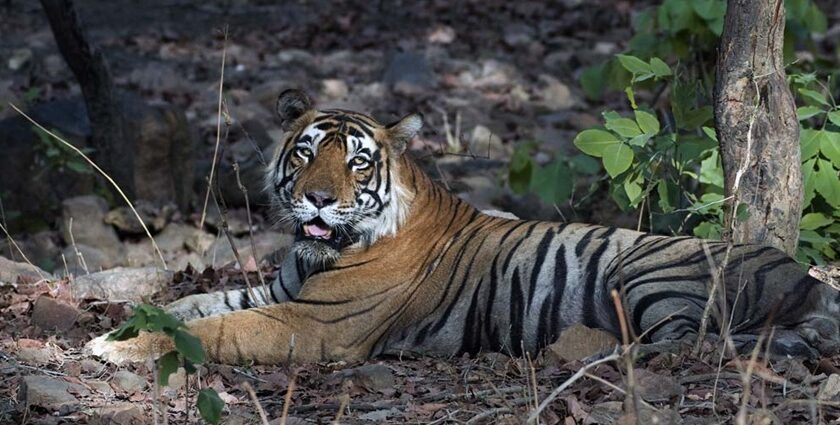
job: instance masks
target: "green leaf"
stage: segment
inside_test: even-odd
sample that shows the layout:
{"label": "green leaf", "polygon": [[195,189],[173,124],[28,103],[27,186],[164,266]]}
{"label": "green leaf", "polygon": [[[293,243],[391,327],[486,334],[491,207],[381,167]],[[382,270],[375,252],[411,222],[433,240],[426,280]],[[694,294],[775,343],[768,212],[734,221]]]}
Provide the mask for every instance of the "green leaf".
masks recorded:
{"label": "green leaf", "polygon": [[812,129],[800,129],[801,160],[807,160],[817,155],[820,149],[820,136],[819,138],[820,131]]}
{"label": "green leaf", "polygon": [[825,106],[830,106],[829,102],[823,94],[816,91],[804,88],[799,88],[798,91],[801,95],[816,102]]}
{"label": "green leaf", "polygon": [[720,224],[706,221],[708,222],[703,222],[696,226],[693,230],[693,234],[697,237],[704,239],[719,240],[721,237],[722,226]]}
{"label": "green leaf", "polygon": [[560,160],[556,160],[534,171],[533,178],[530,185],[531,191],[538,195],[546,204],[560,204],[568,200],[571,195],[573,188],[573,180],[571,171],[565,161]]}
{"label": "green leaf", "polygon": [[529,189],[529,185],[531,181],[533,172],[533,164],[530,156],[532,148],[530,144],[524,144],[517,147],[512,154],[511,161],[509,166],[508,183],[512,190],[517,193],[526,193]]}
{"label": "green leaf", "polygon": [[646,145],[648,141],[652,138],[652,134],[641,134],[627,141],[628,144],[632,146],[642,147]]}
{"label": "green leaf", "polygon": [[658,134],[660,130],[660,125],[659,121],[656,116],[652,113],[645,110],[638,109],[634,111],[635,118],[638,125],[645,134],[654,135]]}
{"label": "green leaf", "polygon": [[663,179],[657,182],[658,204],[661,210],[665,213],[672,212],[675,208],[672,198],[671,193],[672,191],[667,181]]}
{"label": "green leaf", "polygon": [[799,122],[815,116],[819,114],[826,112],[825,111],[815,106],[805,106],[797,108],[797,115]]}
{"label": "green leaf", "polygon": [[719,142],[716,134],[716,130],[713,128],[706,126],[702,126],[702,130],[709,138],[717,143]]}
{"label": "green leaf", "polygon": [[815,191],[816,183],[816,175],[815,164],[818,158],[814,158],[802,164],[801,169],[803,176],[803,209],[809,207],[816,193]]}
{"label": "green leaf", "polygon": [[625,87],[624,91],[633,110],[637,109],[637,105],[635,99],[635,95],[632,86],[629,86]]}
{"label": "green leaf", "polygon": [[584,130],[575,137],[574,142],[575,146],[586,154],[597,157],[601,157],[607,148],[621,143],[619,139],[614,134],[604,130],[594,129]]}
{"label": "green leaf", "polygon": [[618,142],[608,146],[603,151],[603,156],[602,160],[605,168],[609,175],[614,178],[628,169],[631,165],[634,158],[634,154],[631,148],[623,143]]}
{"label": "green leaf", "polygon": [[643,188],[645,181],[644,177],[640,174],[633,178],[629,178],[624,181],[623,186],[632,207],[636,208],[641,201],[642,200],[641,196]]}
{"label": "green leaf", "polygon": [[823,130],[819,131],[820,136],[819,147],[820,151],[826,158],[830,159],[834,166],[840,168],[840,133]]}
{"label": "green leaf", "polygon": [[840,111],[835,110],[828,113],[828,118],[830,122],[836,126],[840,127]]}
{"label": "green leaf", "polygon": [[821,213],[808,213],[801,218],[800,225],[800,229],[811,230],[815,230],[833,223],[834,221],[832,218],[828,217]]}
{"label": "green leaf", "polygon": [[175,331],[173,335],[176,349],[186,359],[194,363],[202,363],[205,359],[205,353],[201,343],[200,339],[181,329]]}
{"label": "green leaf", "polygon": [[603,94],[605,87],[604,79],[606,78],[605,65],[604,63],[587,67],[582,71],[580,78],[581,86],[587,98],[594,100],[600,99]]}
{"label": "green leaf", "polygon": [[818,169],[814,176],[815,178],[815,189],[833,208],[840,208],[840,178],[838,178],[838,172],[833,167],[830,161],[818,159]]}
{"label": "green leaf", "polygon": [[616,56],[623,67],[636,76],[653,76],[654,73],[649,64],[634,56],[619,54]]}
{"label": "green leaf", "polygon": [[650,67],[652,71],[657,78],[661,78],[673,75],[673,73],[669,65],[657,57],[653,57],[650,61]]}
{"label": "green leaf", "polygon": [[715,149],[709,157],[701,161],[699,182],[712,185],[723,188],[724,184],[724,179],[723,172],[718,152]]}
{"label": "green leaf", "polygon": [[634,120],[621,117],[616,114],[610,114],[604,113],[605,122],[605,127],[623,137],[628,138],[632,138],[642,134],[642,131]]}
{"label": "green leaf", "polygon": [[196,404],[201,417],[206,421],[214,425],[218,425],[221,418],[221,414],[225,404],[220,398],[215,390],[208,387],[199,391]]}
{"label": "green leaf", "polygon": [[806,15],[803,20],[806,25],[811,32],[822,34],[827,31],[828,21],[826,16],[819,8],[817,4],[812,1]]}
{"label": "green leaf", "polygon": [[160,386],[164,387],[169,385],[169,376],[173,373],[177,372],[179,365],[178,351],[170,351],[157,360],[158,380]]}
{"label": "green leaf", "polygon": [[574,171],[578,173],[589,175],[595,175],[600,171],[601,167],[600,163],[596,160],[589,156],[582,154],[575,154],[571,159],[571,165]]}

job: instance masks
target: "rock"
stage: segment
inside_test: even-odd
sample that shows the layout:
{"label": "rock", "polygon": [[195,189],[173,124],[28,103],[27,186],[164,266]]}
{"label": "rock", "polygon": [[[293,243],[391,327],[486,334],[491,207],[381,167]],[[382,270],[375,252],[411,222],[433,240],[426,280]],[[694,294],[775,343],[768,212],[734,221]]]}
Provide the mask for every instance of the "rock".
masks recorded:
{"label": "rock", "polygon": [[337,374],[343,379],[351,379],[355,385],[357,385],[372,393],[377,392],[386,394],[395,392],[394,387],[396,383],[394,375],[390,368],[381,364],[371,364],[341,371]]}
{"label": "rock", "polygon": [[572,108],[580,103],[578,99],[573,94],[567,85],[553,77],[542,73],[539,78],[543,85],[539,90],[542,100],[539,104],[550,110],[564,110]]}
{"label": "rock", "polygon": [[111,383],[115,390],[130,394],[144,390],[147,384],[147,380],[141,376],[125,370],[121,370],[116,372],[115,372],[112,378]]}
{"label": "rock", "polygon": [[39,231],[22,240],[18,240],[18,244],[29,260],[35,265],[45,270],[54,270],[58,264],[54,262],[61,250],[57,242],[61,239],[57,232],[53,231]]}
{"label": "rock", "polygon": [[[245,209],[231,209],[227,211],[225,219],[227,223],[228,231],[234,236],[241,236],[249,234],[249,228],[247,212]],[[209,207],[207,213],[205,224],[214,232],[220,232],[222,225],[222,218],[218,209],[214,207]]]}
{"label": "rock", "polygon": [[821,385],[817,398],[823,401],[840,401],[840,374],[835,374],[830,375],[826,381]]}
{"label": "rock", "polygon": [[[143,200],[135,202],[134,206],[142,221],[153,235],[164,228],[177,208],[172,204],[165,204],[159,207]],[[145,235],[145,231],[132,210],[127,206],[122,206],[112,210],[107,213],[104,219],[105,222],[113,226],[122,234],[135,235]]]}
{"label": "rock", "polygon": [[369,421],[379,423],[385,422],[390,417],[392,418],[401,416],[402,412],[398,409],[394,408],[386,409],[377,410],[366,413],[359,415],[358,419],[365,421]]}
{"label": "rock", "polygon": [[32,50],[27,48],[21,48],[13,51],[7,62],[7,65],[10,70],[15,71],[19,70],[25,65],[31,61],[33,54]]}
{"label": "rock", "polygon": [[94,380],[84,382],[96,392],[103,395],[108,398],[113,397],[115,393],[112,387],[108,383]]}
{"label": "rock", "polygon": [[560,336],[557,341],[546,347],[544,352],[549,363],[558,364],[564,362],[581,360],[596,354],[602,353],[613,348],[619,344],[618,340],[610,333],[600,330],[592,329],[580,324],[576,324],[562,331]]}
{"label": "rock", "polygon": [[81,368],[83,373],[96,375],[104,371],[105,365],[95,360],[91,359],[82,359],[80,365],[81,363]]}
{"label": "rock", "polygon": [[80,406],[79,400],[73,394],[86,395],[90,393],[83,385],[71,383],[59,379],[42,376],[36,376],[32,375],[23,377],[19,390],[18,399],[21,404],[25,406],[37,406],[62,415],[66,415],[77,410]]}
{"label": "rock", "polygon": [[410,51],[395,53],[386,67],[383,77],[383,82],[395,88],[399,87],[399,91],[405,93],[424,90],[433,87],[436,83],[434,74],[425,57],[418,53]]}
{"label": "rock", "polygon": [[203,255],[212,246],[216,239],[216,236],[206,232],[196,229],[196,231],[185,240],[185,244],[188,250],[195,254]]}
{"label": "rock", "polygon": [[639,396],[647,401],[652,402],[667,401],[682,394],[685,390],[674,377],[659,374],[640,368],[635,371],[636,386]]}
{"label": "rock", "polygon": [[449,44],[453,42],[456,36],[456,32],[452,27],[445,25],[437,25],[431,30],[426,39],[429,43],[438,44]]}
{"label": "rock", "polygon": [[[294,241],[294,235],[270,231],[256,233],[254,236],[254,242],[257,252],[254,256],[258,263],[266,256],[281,249],[290,247]],[[205,265],[216,267],[235,261],[234,255],[227,238],[223,236],[217,239],[204,255],[203,257]],[[234,238],[234,242],[236,246],[242,261],[245,262],[253,254],[251,244],[248,237]]]}
{"label": "rock", "polygon": [[[117,252],[105,250],[89,246],[85,244],[77,244],[74,246],[68,246],[64,248],[59,256],[56,260],[56,270],[77,276],[93,273],[115,267],[126,263],[126,248],[121,245],[121,249]],[[63,268],[66,260],[67,269]]]}
{"label": "rock", "polygon": [[24,282],[35,282],[42,279],[53,280],[54,278],[51,274],[46,272],[35,266],[24,262],[18,262],[12,261],[0,255],[0,282],[16,283],[20,280]]}
{"label": "rock", "polygon": [[110,404],[107,406],[94,409],[93,414],[88,423],[92,425],[142,425],[151,423],[149,413],[141,409],[141,407],[131,402],[120,402]]}
{"label": "rock", "polygon": [[509,157],[509,153],[502,142],[502,139],[488,128],[482,125],[477,125],[470,134],[470,152],[475,155],[480,156],[486,156],[492,159],[503,159]]}
{"label": "rock", "polygon": [[67,245],[86,245],[110,254],[119,253],[112,257],[124,257],[124,249],[118,238],[115,230],[109,225],[105,223],[105,217],[108,211],[108,204],[103,198],[93,195],[86,195],[65,199],[62,203],[62,219],[60,225],[63,238]]}
{"label": "rock", "polygon": [[173,272],[161,270],[154,267],[136,268],[127,268],[119,267],[110,270],[94,273],[76,278],[71,284],[71,289],[75,299],[96,299],[114,301],[121,301],[126,300],[140,302],[144,296],[149,296],[163,289],[172,280]]}
{"label": "rock", "polygon": [[19,360],[29,364],[38,364],[42,365],[51,363],[53,359],[52,351],[46,347],[20,347],[17,351],[16,355]]}
{"label": "rock", "polygon": [[196,233],[200,231],[194,227],[188,225],[177,223],[172,223],[164,228],[162,232],[155,236],[155,240],[159,248],[165,253],[180,252],[186,247],[186,241]]}
{"label": "rock", "polygon": [[42,295],[35,301],[31,318],[31,323],[36,326],[44,330],[63,332],[72,328],[81,313],[75,306],[63,301],[57,299]]}
{"label": "rock", "polygon": [[533,26],[522,24],[513,24],[509,25],[506,25],[503,36],[503,40],[509,47],[519,47],[526,46],[532,42],[535,35],[535,30]]}
{"label": "rock", "polygon": [[125,262],[128,267],[141,267],[154,266],[160,261],[151,243],[147,240],[136,243],[128,243],[125,245],[126,249],[126,257]]}
{"label": "rock", "polygon": [[322,81],[322,94],[328,98],[334,100],[341,99],[345,98],[348,94],[349,90],[347,84],[343,80],[337,79],[326,79]]}

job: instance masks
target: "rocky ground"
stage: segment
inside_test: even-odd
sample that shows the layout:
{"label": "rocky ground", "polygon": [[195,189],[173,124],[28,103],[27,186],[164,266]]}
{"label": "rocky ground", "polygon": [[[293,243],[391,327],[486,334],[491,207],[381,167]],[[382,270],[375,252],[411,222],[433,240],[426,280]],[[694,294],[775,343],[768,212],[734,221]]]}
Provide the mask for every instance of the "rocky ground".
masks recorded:
{"label": "rocky ground", "polygon": [[[273,103],[281,88],[296,86],[308,89],[321,105],[366,111],[386,122],[413,111],[423,112],[427,126],[410,151],[442,184],[477,206],[514,212],[521,217],[559,219],[558,211],[533,197],[512,194],[504,183],[509,155],[520,142],[539,141],[535,160],[546,163],[556,155],[576,154],[570,142],[577,131],[596,124],[601,107],[585,100],[575,83],[581,69],[620,51],[630,34],[631,9],[641,3],[567,0],[555,2],[433,1],[422,7],[410,2],[310,1],[303,2],[219,1],[201,5],[183,0],[79,2],[81,17],[109,59],[118,87],[131,92],[139,115],[170,123],[161,127],[139,119],[138,129],[148,135],[135,161],[150,167],[139,172],[166,177],[140,181],[139,193],[171,193],[178,198],[138,200],[137,207],[163,254],[162,262],[132,215],[91,173],[74,170],[67,155],[49,156],[50,145],[34,136],[6,102],[24,106],[41,122],[83,147],[91,132],[77,86],[61,58],[37,3],[0,1],[0,148],[13,154],[0,155],[0,219],[14,231],[0,247],[0,423],[150,423],[154,396],[151,368],[142,365],[116,368],[82,355],[83,343],[124,321],[136,301],[166,303],[184,295],[244,285],[241,268],[252,282],[271,279],[292,237],[273,228],[261,191],[262,170],[280,131],[273,117]],[[293,368],[205,365],[198,379],[173,378],[160,392],[159,403],[171,423],[195,422],[195,386],[215,387],[227,404],[227,423],[258,423],[257,411],[241,383],[249,382],[272,424],[279,422],[289,396],[287,423],[353,423],[520,423],[556,388],[582,369],[581,359],[606,344],[598,333],[576,328],[535,360],[486,353],[475,358],[386,358],[359,364],[311,364]],[[638,394],[640,419],[653,423],[715,423],[732,421],[747,390],[748,423],[827,423],[840,420],[840,360],[759,362],[745,379],[746,362],[717,358],[709,350],[701,356],[653,354],[628,364],[616,361],[592,368],[549,403],[541,423],[632,423],[626,392]],[[202,221],[203,204],[216,136],[219,70],[225,52],[225,108],[218,173],[226,214],[211,200]],[[597,197],[560,206],[566,219],[634,227],[635,220],[616,211],[609,199]],[[187,143],[174,161],[161,168],[156,152],[173,149]],[[234,163],[247,190],[249,209],[236,182]],[[239,266],[222,224],[223,215],[241,262]],[[185,194],[172,192],[173,185],[189,187]]]}

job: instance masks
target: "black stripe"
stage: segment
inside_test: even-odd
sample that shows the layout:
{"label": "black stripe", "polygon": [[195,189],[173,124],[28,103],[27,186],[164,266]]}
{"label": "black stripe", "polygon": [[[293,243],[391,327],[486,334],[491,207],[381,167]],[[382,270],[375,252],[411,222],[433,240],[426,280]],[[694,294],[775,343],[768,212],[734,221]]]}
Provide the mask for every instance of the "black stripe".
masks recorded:
{"label": "black stripe", "polygon": [[554,236],[554,231],[550,229],[546,233],[541,240],[537,248],[537,257],[534,266],[531,270],[530,282],[528,295],[527,312],[530,312],[531,306],[536,290],[536,286],[539,275]]}
{"label": "black stripe", "polygon": [[510,335],[510,343],[513,353],[518,356],[522,355],[523,317],[523,300],[519,272],[519,268],[514,268],[511,285],[511,303],[509,311]]}

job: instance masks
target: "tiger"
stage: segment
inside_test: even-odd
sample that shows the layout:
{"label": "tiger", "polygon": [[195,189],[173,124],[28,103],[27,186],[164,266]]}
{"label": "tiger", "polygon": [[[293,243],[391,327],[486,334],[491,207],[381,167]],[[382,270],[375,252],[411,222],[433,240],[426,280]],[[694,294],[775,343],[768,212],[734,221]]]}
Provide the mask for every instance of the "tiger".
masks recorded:
{"label": "tiger", "polygon": [[[276,110],[284,132],[266,172],[266,188],[277,223],[297,236],[275,280],[267,286],[188,296],[165,307],[168,312],[186,321],[187,330],[201,340],[210,361],[229,364],[340,361],[356,361],[382,355],[409,353],[444,356],[491,351],[513,355],[534,354],[557,339],[562,331],[576,323],[622,335],[621,322],[647,345],[696,340],[713,283],[717,277],[720,289],[710,306],[709,334],[722,336],[725,330],[739,346],[755,345],[761,336],[773,335],[770,351],[781,355],[826,356],[840,353],[840,292],[808,275],[800,264],[780,250],[766,246],[708,241],[690,237],[668,236],[590,224],[521,220],[484,214],[432,180],[405,151],[422,126],[422,116],[412,113],[387,126],[362,113],[337,109],[318,110],[303,91],[291,89],[279,95]],[[142,333],[134,339],[113,342],[103,335],[88,343],[88,351],[111,362],[142,361],[173,349],[173,341],[161,333]]]}

